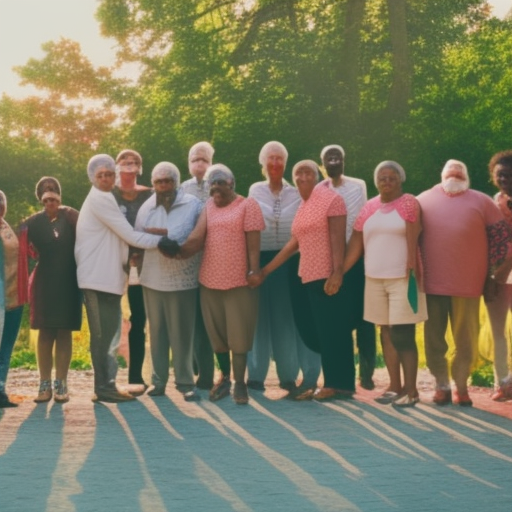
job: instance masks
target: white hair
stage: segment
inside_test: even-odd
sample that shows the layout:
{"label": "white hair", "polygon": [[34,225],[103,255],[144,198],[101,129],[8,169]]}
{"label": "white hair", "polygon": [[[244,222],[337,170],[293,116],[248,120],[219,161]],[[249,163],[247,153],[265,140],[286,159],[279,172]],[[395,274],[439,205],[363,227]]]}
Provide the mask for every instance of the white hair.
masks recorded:
{"label": "white hair", "polygon": [[156,164],[152,171],[151,176],[152,183],[157,179],[166,178],[170,178],[174,183],[177,188],[180,184],[180,172],[176,165],[170,162],[163,161]]}
{"label": "white hair", "polygon": [[401,183],[405,182],[406,178],[405,172],[402,166],[395,161],[387,160],[388,161],[383,161],[379,163],[375,169],[374,174],[374,182],[376,187],[378,187],[378,176],[379,172],[385,168],[389,168],[395,171],[399,176]]}

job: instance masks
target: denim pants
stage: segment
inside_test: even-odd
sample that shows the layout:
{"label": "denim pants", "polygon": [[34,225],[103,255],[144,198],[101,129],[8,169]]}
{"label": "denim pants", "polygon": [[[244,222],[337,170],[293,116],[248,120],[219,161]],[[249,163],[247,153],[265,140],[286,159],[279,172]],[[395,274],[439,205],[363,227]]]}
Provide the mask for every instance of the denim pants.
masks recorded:
{"label": "denim pants", "polygon": [[5,387],[13,348],[17,338],[20,326],[23,310],[23,306],[18,306],[20,307],[5,311],[4,325],[0,345],[0,392],[5,392]]}
{"label": "denim pants", "polygon": [[115,388],[115,380],[117,372],[117,366],[116,351],[111,349],[112,343],[120,327],[121,311],[121,295],[87,289],[83,289],[84,298],[90,333],[90,349],[92,362],[94,370],[94,388],[96,393],[105,390]]}

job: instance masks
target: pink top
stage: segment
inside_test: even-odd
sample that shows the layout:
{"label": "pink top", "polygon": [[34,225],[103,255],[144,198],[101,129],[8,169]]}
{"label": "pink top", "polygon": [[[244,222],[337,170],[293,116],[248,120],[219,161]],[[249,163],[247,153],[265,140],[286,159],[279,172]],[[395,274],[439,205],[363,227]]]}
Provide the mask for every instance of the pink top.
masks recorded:
{"label": "pink top", "polygon": [[488,269],[490,256],[489,235],[503,220],[503,216],[490,197],[480,192],[471,189],[461,194],[450,196],[445,193],[440,184],[417,196],[422,209],[423,231],[420,241],[424,265],[424,280],[426,294],[465,297],[479,297],[482,293]]}
{"label": "pink top", "polygon": [[344,201],[340,196],[325,186],[316,186],[308,200],[302,202],[298,209],[292,225],[292,236],[298,241],[300,254],[299,275],[304,283],[322,279],[327,279],[331,274],[333,270],[332,254],[331,250],[328,221],[328,217],[342,216],[347,214]]}
{"label": "pink top", "polygon": [[361,211],[356,220],[354,229],[363,232],[365,263],[365,273],[368,277],[383,279],[406,277],[407,272],[407,263],[408,251],[406,233],[406,222],[415,222],[419,213],[419,205],[415,197],[410,194],[404,194],[390,203],[382,203],[380,196],[371,199]]}
{"label": "pink top", "polygon": [[199,275],[199,280],[202,285],[212,289],[225,290],[247,285],[247,276],[248,268],[247,249],[245,233],[253,231],[261,231],[265,229],[265,224],[259,205],[254,199],[237,196],[233,202],[224,207],[217,207],[211,198],[206,202],[207,231],[204,252]]}

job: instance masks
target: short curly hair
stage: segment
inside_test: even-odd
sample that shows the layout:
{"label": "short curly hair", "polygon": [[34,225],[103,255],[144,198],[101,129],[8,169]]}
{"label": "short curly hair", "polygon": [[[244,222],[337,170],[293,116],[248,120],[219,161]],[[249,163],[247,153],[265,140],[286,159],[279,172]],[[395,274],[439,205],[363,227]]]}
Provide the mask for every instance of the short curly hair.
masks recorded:
{"label": "short curly hair", "polygon": [[496,153],[492,156],[489,162],[488,166],[491,182],[497,185],[495,180],[494,173],[494,169],[497,165],[501,165],[507,167],[512,168],[512,150],[507,150]]}

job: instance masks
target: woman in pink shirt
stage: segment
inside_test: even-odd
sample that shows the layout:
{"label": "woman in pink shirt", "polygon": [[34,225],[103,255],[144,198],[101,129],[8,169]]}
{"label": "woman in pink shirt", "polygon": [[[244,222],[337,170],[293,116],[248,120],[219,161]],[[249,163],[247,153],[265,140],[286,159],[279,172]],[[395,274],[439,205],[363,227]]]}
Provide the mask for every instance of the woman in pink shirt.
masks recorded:
{"label": "woman in pink shirt", "polygon": [[258,311],[258,292],[247,286],[247,277],[259,272],[260,232],[266,227],[260,208],[255,199],[243,197],[235,193],[235,179],[230,169],[221,164],[214,164],[208,170],[205,177],[210,187],[210,196],[194,230],[180,249],[177,257],[187,258],[204,248],[204,252],[199,274],[201,307],[207,332],[218,361],[222,376],[210,391],[210,400],[216,401],[230,394],[231,384],[231,359],[235,383],[233,398],[237,404],[247,404],[248,398],[245,376],[247,356],[252,347]]}
{"label": "woman in pink shirt", "polygon": [[302,160],[293,167],[292,176],[301,196],[302,200],[292,225],[291,238],[281,251],[262,270],[260,279],[257,275],[249,281],[255,285],[290,258],[296,251],[300,251],[299,275],[307,292],[306,300],[303,306],[303,316],[310,319],[316,334],[315,339],[304,340],[310,349],[320,353],[324,378],[324,387],[304,392],[298,399],[307,399],[326,400],[351,398],[355,390],[355,372],[351,332],[354,326],[352,320],[350,299],[341,287],[343,278],[343,264],[345,249],[346,209],[343,199],[337,194],[326,187],[316,187],[320,174],[317,164],[310,160]]}

